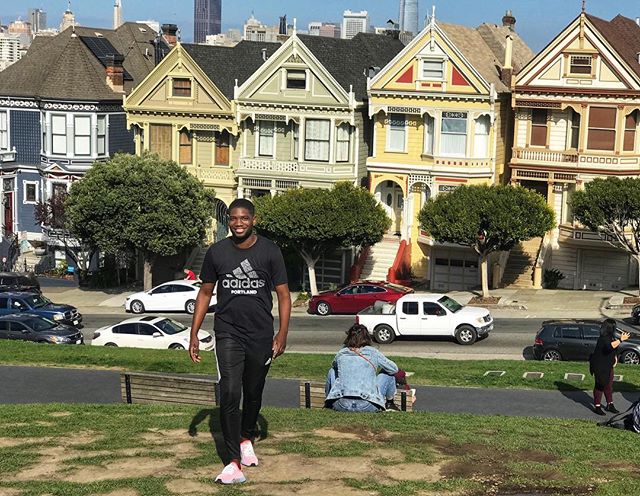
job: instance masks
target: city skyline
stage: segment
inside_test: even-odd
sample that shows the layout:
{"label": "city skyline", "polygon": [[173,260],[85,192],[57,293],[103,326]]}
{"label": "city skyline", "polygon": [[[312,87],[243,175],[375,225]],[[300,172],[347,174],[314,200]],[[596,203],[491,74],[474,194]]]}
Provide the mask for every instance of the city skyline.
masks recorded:
{"label": "city skyline", "polygon": [[[534,51],[539,51],[561,30],[579,14],[582,0],[487,0],[479,9],[475,0],[419,0],[419,29],[423,28],[425,16],[431,13],[432,5],[436,6],[436,18],[441,22],[476,26],[486,22],[498,24],[507,9],[512,10],[517,21],[516,30]],[[304,4],[296,0],[234,0],[232,8],[228,0],[222,0],[222,33],[231,28],[240,28],[252,14],[265,25],[277,25],[279,16],[286,14],[290,24],[296,17],[298,28],[306,30],[309,22],[315,21],[340,23],[344,10],[358,11],[368,10],[371,26],[384,26],[389,18],[398,22],[400,0],[325,0],[325,2]],[[175,23],[180,27],[183,42],[193,42],[193,2],[187,0],[188,8],[178,8],[176,0],[123,0],[123,21],[154,19],[161,23]],[[46,11],[49,26],[58,26],[67,5],[67,0],[3,0],[0,12],[0,20],[4,25],[18,18],[26,19],[29,8],[38,8]],[[71,0],[71,7],[78,23],[86,26],[108,28],[112,26],[114,0]],[[587,12],[607,20],[620,13],[633,19],[640,16],[640,6],[636,0],[587,0]],[[547,12],[553,12],[554,16],[549,16]]]}

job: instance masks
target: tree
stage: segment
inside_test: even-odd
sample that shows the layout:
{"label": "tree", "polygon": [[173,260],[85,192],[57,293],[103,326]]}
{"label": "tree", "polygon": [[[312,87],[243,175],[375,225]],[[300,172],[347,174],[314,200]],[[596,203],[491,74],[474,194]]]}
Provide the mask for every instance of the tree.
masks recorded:
{"label": "tree", "polygon": [[143,254],[145,263],[144,286],[148,290],[152,284],[152,269],[157,256],[172,256],[190,246],[196,245],[203,239],[213,211],[214,193],[205,189],[201,182],[174,162],[161,160],[157,155],[146,154],[141,157],[118,153],[108,162],[96,162],[82,180],[73,184],[65,204],[69,226],[72,232],[82,239],[87,239],[101,250],[109,254],[138,250]]}
{"label": "tree", "polygon": [[597,178],[585,185],[585,189],[581,191],[576,191],[570,201],[574,217],[582,224],[590,229],[599,233],[602,239],[611,245],[627,252],[637,260],[640,279],[640,178],[627,178],[609,177],[605,179]]}
{"label": "tree", "polygon": [[353,186],[350,182],[337,183],[332,189],[292,189],[273,197],[267,196],[256,199],[257,223],[258,229],[282,247],[291,247],[299,253],[307,266],[312,294],[318,294],[315,272],[315,264],[322,255],[341,247],[372,245],[380,241],[391,222],[382,207],[366,189]]}
{"label": "tree", "polygon": [[519,186],[497,185],[461,186],[449,194],[442,194],[426,202],[419,214],[419,221],[422,229],[426,230],[436,241],[454,243],[473,248],[480,258],[483,297],[489,297],[488,282],[488,258],[491,252],[509,250],[518,242],[543,235],[555,225],[554,214],[542,196],[535,192]]}

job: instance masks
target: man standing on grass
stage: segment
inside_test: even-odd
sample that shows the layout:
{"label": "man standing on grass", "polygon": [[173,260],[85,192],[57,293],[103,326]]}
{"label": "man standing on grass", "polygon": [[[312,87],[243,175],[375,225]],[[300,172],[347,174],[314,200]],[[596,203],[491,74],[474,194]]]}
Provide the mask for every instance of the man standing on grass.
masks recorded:
{"label": "man standing on grass", "polygon": [[[230,461],[216,478],[216,483],[229,484],[246,482],[241,466],[258,466],[258,461],[252,445],[266,377],[272,360],[285,352],[291,306],[285,265],[280,249],[271,241],[255,233],[253,229],[256,221],[254,206],[248,199],[236,199],[230,205],[228,211],[231,236],[212,245],[207,251],[200,274],[202,285],[198,294],[192,322],[189,351],[193,363],[200,363],[198,333],[207,312],[214,289],[217,283],[217,309],[214,321],[215,347],[220,389],[220,412],[222,431]],[[278,300],[279,328],[277,335],[273,336],[272,289],[276,291]],[[243,396],[242,414],[239,407]]]}

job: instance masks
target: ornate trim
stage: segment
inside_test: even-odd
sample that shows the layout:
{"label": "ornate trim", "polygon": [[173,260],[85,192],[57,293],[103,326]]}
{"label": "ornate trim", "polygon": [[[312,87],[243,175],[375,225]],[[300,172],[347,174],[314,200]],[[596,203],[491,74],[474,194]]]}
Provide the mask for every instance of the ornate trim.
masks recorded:
{"label": "ornate trim", "polygon": [[11,98],[7,99],[0,99],[0,106],[6,107],[27,108],[37,108],[38,106],[36,101],[32,100],[17,100]]}
{"label": "ornate trim", "polygon": [[114,112],[118,111],[120,112],[124,112],[122,105],[106,105],[67,103],[44,103],[42,108],[46,110],[56,110],[79,111],[97,111]]}

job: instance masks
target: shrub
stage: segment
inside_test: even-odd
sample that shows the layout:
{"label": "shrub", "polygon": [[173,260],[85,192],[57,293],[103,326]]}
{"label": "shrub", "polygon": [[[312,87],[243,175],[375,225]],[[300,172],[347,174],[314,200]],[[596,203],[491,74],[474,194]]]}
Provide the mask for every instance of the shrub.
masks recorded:
{"label": "shrub", "polygon": [[545,269],[543,276],[543,286],[548,289],[555,289],[558,287],[559,281],[565,279],[565,275],[557,268],[551,269]]}

